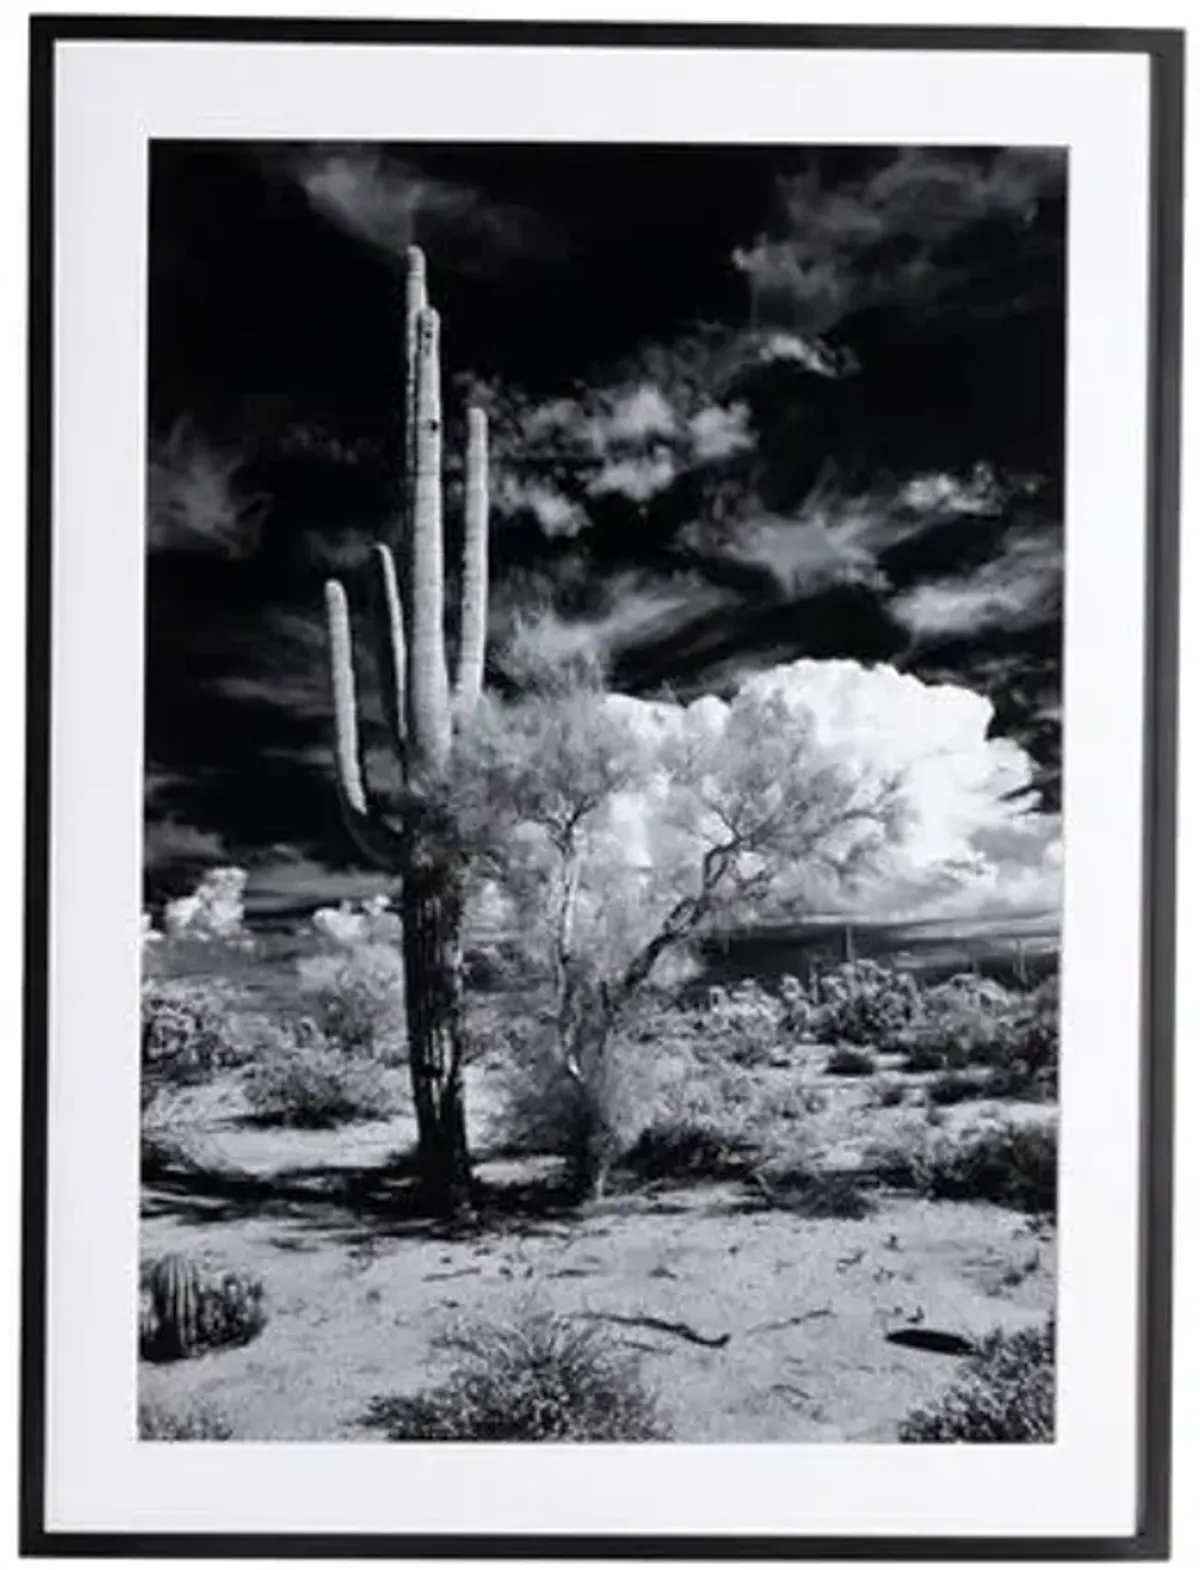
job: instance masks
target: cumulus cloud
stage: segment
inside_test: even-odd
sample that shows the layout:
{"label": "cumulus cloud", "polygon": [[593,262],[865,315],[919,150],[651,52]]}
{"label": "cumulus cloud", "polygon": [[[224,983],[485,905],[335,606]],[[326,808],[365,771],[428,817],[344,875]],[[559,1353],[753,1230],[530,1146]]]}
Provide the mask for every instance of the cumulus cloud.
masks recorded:
{"label": "cumulus cloud", "polygon": [[903,917],[929,920],[1051,917],[1050,931],[1056,930],[1060,915],[1063,883],[1063,846],[1061,817],[1051,813],[1031,813],[999,828],[983,829],[973,839],[974,856],[945,878],[919,881],[893,895],[892,911]]}
{"label": "cumulus cloud", "polygon": [[925,304],[970,276],[970,265],[952,251],[953,243],[976,223],[995,219],[1027,232],[1036,218],[1040,200],[1062,185],[1065,163],[1059,150],[1012,148],[982,156],[952,155],[935,149],[907,148],[866,177],[829,187],[815,170],[780,182],[780,231],[735,252],[734,262],[747,276],[758,300],[782,308],[799,332],[825,334],[851,313],[878,304]]}
{"label": "cumulus cloud", "polygon": [[149,551],[201,551],[236,558],[252,554],[257,546],[266,503],[262,495],[247,492],[238,482],[244,464],[242,456],[209,440],[190,419],[183,418],[164,437],[152,443],[147,470],[146,511],[147,544]]}
{"label": "cumulus cloud", "polygon": [[[1031,760],[1017,743],[990,734],[994,711],[988,698],[960,687],[928,684],[888,666],[865,667],[855,662],[802,660],[745,677],[730,701],[708,694],[688,705],[609,695],[605,707],[652,756],[683,738],[713,741],[744,726],[792,724],[809,739],[814,768],[832,761],[864,781],[885,776],[899,781],[906,827],[894,853],[857,896],[862,914],[897,914],[941,904],[961,914],[1000,906],[1042,908],[1056,899],[1059,821],[1036,811]],[[671,831],[666,811],[671,787],[665,774],[645,788],[623,794],[602,830],[609,848],[618,847],[631,872],[654,866]],[[807,892],[804,868],[796,868],[794,894],[802,902]]]}
{"label": "cumulus cloud", "polygon": [[305,192],[313,209],[351,234],[387,254],[398,257],[413,243],[466,240],[460,262],[476,266],[541,248],[546,239],[541,222],[526,209],[494,203],[472,187],[430,177],[415,165],[375,149],[352,147],[314,147],[290,158],[288,171]]}
{"label": "cumulus cloud", "polygon": [[919,641],[931,642],[968,636],[994,630],[1017,631],[1042,623],[1059,613],[1062,577],[1062,543],[1057,531],[1023,529],[1010,534],[1000,553],[969,573],[920,583],[890,601],[889,613]]}

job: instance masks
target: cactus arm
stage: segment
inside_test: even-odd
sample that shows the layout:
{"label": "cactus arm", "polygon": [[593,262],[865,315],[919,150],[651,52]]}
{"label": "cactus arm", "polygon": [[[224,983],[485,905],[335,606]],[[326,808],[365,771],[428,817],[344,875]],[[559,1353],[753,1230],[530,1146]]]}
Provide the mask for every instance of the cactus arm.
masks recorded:
{"label": "cactus arm", "polygon": [[407,534],[406,617],[408,641],[406,727],[408,738],[410,773],[436,780],[444,777],[449,761],[451,736],[449,688],[444,633],[444,575],[441,484],[442,436],[439,357],[439,320],[436,311],[426,307],[418,316],[415,439],[412,512]]}
{"label": "cactus arm", "polygon": [[340,581],[329,579],[325,590],[329,645],[330,674],[335,714],[335,757],[339,796],[349,832],[356,845],[373,862],[390,870],[396,866],[402,850],[401,837],[389,826],[369,800],[363,767],[357,717],[355,681],[348,600]]}
{"label": "cactus arm", "polygon": [[403,431],[403,470],[400,487],[402,529],[410,530],[414,501],[415,449],[417,416],[418,341],[420,316],[427,306],[426,269],[424,254],[418,247],[408,247],[406,255],[405,294],[405,332],[404,353],[405,375]]}
{"label": "cactus arm", "polygon": [[488,429],[485,411],[474,407],[468,410],[468,434],[465,495],[460,634],[455,700],[462,712],[469,712],[482,691],[486,637],[486,611],[488,591]]}
{"label": "cactus arm", "polygon": [[404,637],[404,621],[393,554],[388,546],[377,543],[372,552],[376,580],[373,625],[383,707],[388,728],[402,771],[405,766],[404,731],[405,652]]}

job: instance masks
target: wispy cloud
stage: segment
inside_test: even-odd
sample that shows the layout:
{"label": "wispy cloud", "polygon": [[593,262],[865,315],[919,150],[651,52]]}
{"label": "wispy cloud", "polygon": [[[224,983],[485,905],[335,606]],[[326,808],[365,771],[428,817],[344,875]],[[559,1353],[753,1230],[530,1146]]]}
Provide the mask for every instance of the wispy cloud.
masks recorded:
{"label": "wispy cloud", "polygon": [[188,418],[178,421],[167,436],[152,443],[148,462],[146,504],[147,545],[150,551],[208,551],[234,558],[251,554],[257,546],[266,499],[239,486],[239,476],[244,467],[242,455],[211,442]]}
{"label": "wispy cloud", "polygon": [[143,842],[143,858],[145,870],[152,878],[167,873],[224,865],[230,857],[222,835],[177,818],[152,818],[147,822]]}
{"label": "wispy cloud", "polygon": [[[240,633],[228,630],[223,645],[232,665],[236,657],[236,674],[221,676],[211,683],[212,690],[231,702],[282,711],[300,720],[326,720],[330,711],[327,636],[319,607],[315,605],[310,614],[279,608],[265,608],[253,627]],[[360,663],[359,680],[371,682],[374,669],[367,660]],[[355,648],[361,648],[367,641],[360,638]]]}
{"label": "wispy cloud", "polygon": [[495,261],[546,249],[550,241],[544,222],[527,209],[493,201],[471,186],[432,177],[413,164],[373,148],[348,147],[312,147],[289,158],[288,171],[305,192],[313,209],[354,236],[392,256],[400,256],[408,246],[458,240],[467,241],[458,260],[463,267],[482,270]]}
{"label": "wispy cloud", "polygon": [[616,496],[642,506],[670,489],[681,476],[701,468],[723,464],[754,451],[756,439],[746,403],[709,398],[697,387],[660,386],[638,375],[537,404],[523,403],[519,394],[494,388],[484,390],[497,414],[493,447],[493,500],[500,513],[530,512],[548,537],[576,536],[590,525],[589,501]]}
{"label": "wispy cloud", "polygon": [[1015,490],[1027,484],[1003,485],[986,465],[979,464],[970,473],[924,472],[859,493],[840,491],[836,475],[825,478],[811,492],[800,511],[793,516],[753,515],[720,532],[696,525],[688,533],[686,541],[703,555],[762,571],[785,594],[802,597],[840,586],[866,587],[885,595],[892,586],[881,559],[892,549],[952,519],[965,520],[1000,516]]}
{"label": "wispy cloud", "polygon": [[890,601],[890,614],[918,640],[929,642],[966,637],[997,630],[1017,631],[1040,623],[1059,613],[1062,576],[1062,543],[1057,531],[1025,529],[1012,532],[999,553],[970,573],[920,583]]}
{"label": "wispy cloud", "polygon": [[970,276],[974,264],[953,252],[953,244],[974,225],[994,219],[1027,231],[1036,219],[1039,201],[1062,184],[1066,160],[1059,150],[1014,148],[979,157],[911,147],[860,180],[829,187],[815,170],[780,183],[781,221],[776,231],[735,252],[734,262],[748,277],[760,301],[785,308],[788,320],[802,333],[825,334],[851,313],[873,305],[925,303]]}
{"label": "wispy cloud", "polygon": [[547,538],[574,538],[588,527],[588,516],[583,507],[569,497],[551,481],[534,476],[525,476],[502,468],[494,477],[492,483],[492,501],[498,512],[508,515],[530,512]]}
{"label": "wispy cloud", "polygon": [[745,403],[731,406],[713,405],[698,411],[689,422],[693,454],[699,462],[720,461],[737,453],[751,450],[754,445],[754,437],[749,427],[749,411]]}
{"label": "wispy cloud", "polygon": [[[815,336],[803,337],[796,333],[777,330],[751,335],[757,351],[757,358],[764,363],[785,361],[797,364],[808,372],[829,379],[837,379],[857,373],[860,368],[856,357],[848,347],[832,345]],[[743,257],[738,264],[746,266]]]}
{"label": "wispy cloud", "polygon": [[729,601],[727,593],[685,572],[662,578],[629,570],[608,583],[602,606],[586,614],[564,615],[543,604],[532,611],[518,603],[510,612],[507,626],[499,629],[499,663],[517,677],[522,671],[553,667],[580,659],[604,668],[629,650],[661,640],[697,621],[703,620]]}
{"label": "wispy cloud", "polygon": [[885,589],[887,582],[876,561],[884,543],[891,543],[890,521],[865,503],[849,504],[840,509],[813,509],[800,518],[756,517],[741,526],[719,553],[724,560],[759,569],[789,595],[812,594],[841,585],[858,585]]}

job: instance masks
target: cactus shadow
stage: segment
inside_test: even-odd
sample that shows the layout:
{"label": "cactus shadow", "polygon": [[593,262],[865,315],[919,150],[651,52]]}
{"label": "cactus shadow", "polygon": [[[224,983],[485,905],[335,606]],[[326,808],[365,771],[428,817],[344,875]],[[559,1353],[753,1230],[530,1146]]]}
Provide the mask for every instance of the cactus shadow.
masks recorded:
{"label": "cactus shadow", "polygon": [[532,1234],[569,1219],[579,1208],[570,1190],[555,1177],[539,1176],[500,1183],[477,1181],[469,1214],[451,1218],[432,1210],[419,1178],[414,1154],[404,1153],[384,1164],[293,1167],[262,1173],[184,1165],[156,1173],[142,1185],[142,1220],[162,1220],[186,1227],[207,1228],[251,1222],[277,1222],[315,1244],[359,1246],[389,1239],[479,1236],[500,1233]]}

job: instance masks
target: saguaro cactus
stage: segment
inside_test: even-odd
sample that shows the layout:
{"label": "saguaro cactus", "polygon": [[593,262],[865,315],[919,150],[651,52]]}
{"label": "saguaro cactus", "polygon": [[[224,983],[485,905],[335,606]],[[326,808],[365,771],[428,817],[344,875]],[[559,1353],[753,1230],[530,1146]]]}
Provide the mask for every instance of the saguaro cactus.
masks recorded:
{"label": "saguaro cactus", "polygon": [[407,1024],[422,1176],[437,1205],[459,1209],[468,1198],[470,1177],[462,1087],[463,1033],[461,971],[464,868],[447,806],[455,721],[467,713],[482,689],[487,590],[488,491],[486,417],[478,408],[469,410],[458,651],[453,691],[450,683],[444,629],[446,591],[443,542],[442,443],[438,315],[426,302],[424,257],[415,247],[408,252],[403,480],[398,489],[396,556],[388,540],[374,546],[374,633],[386,728],[400,764],[405,787],[403,812],[393,821],[371,798],[362,761],[350,616],[346,591],[336,579],[325,584],[339,792],[348,829],[364,854],[399,877],[406,981]]}

